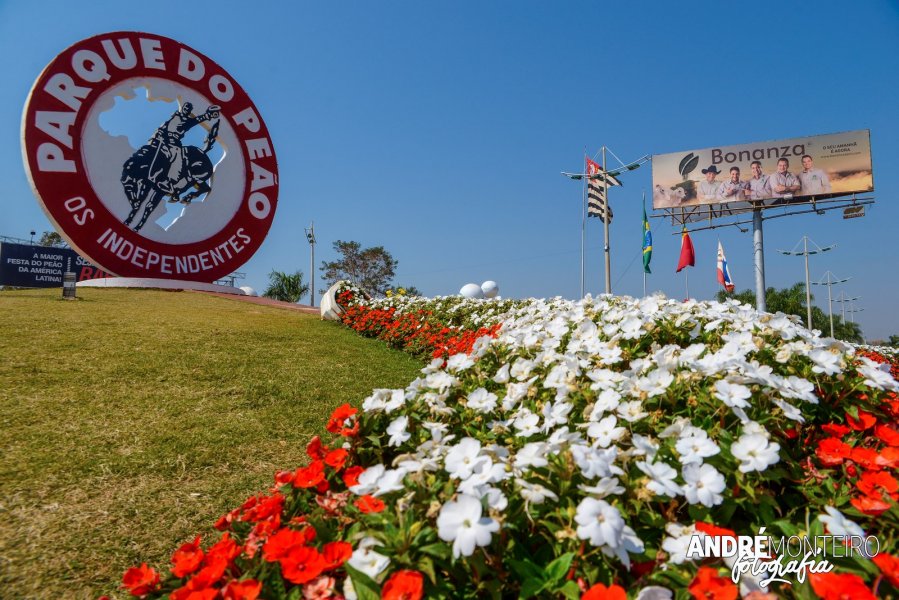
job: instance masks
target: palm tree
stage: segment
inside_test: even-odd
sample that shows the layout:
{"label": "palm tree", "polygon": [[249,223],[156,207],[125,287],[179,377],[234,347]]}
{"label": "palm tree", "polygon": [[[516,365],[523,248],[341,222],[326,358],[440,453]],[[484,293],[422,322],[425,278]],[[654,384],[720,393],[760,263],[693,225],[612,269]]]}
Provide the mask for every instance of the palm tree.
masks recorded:
{"label": "palm tree", "polygon": [[270,282],[263,295],[265,297],[286,302],[297,303],[301,297],[308,293],[310,287],[303,284],[303,274],[301,270],[291,274],[273,270],[269,275]]}

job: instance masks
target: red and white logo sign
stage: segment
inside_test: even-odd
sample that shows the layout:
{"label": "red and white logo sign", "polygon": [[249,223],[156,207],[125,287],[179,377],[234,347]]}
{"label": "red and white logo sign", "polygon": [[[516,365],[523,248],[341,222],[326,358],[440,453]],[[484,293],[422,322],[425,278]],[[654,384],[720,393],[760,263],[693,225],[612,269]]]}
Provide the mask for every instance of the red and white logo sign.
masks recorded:
{"label": "red and white logo sign", "polygon": [[[157,35],[134,32],[117,32],[96,36],[73,45],[54,59],[38,77],[25,106],[22,127],[23,157],[32,186],[43,208],[62,236],[82,255],[109,272],[120,276],[205,281],[214,281],[240,268],[259,248],[271,225],[277,204],[278,176],[276,157],[266,125],[245,91],[214,61],[179,42]],[[138,104],[144,108],[141,121],[129,118]]]}

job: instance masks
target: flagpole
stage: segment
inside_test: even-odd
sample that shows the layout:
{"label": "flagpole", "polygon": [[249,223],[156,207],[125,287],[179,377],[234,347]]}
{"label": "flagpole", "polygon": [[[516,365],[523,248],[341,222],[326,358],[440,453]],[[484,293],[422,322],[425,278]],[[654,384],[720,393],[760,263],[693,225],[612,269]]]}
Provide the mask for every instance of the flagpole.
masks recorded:
{"label": "flagpole", "polygon": [[[583,179],[582,216],[581,247],[580,284],[580,296],[583,300],[585,296],[585,237],[586,227],[587,201],[587,195],[588,179],[585,175]],[[586,146],[584,148],[584,157],[586,158],[587,155]],[[585,174],[586,172],[586,161],[584,161],[585,167]]]}
{"label": "flagpole", "polygon": [[603,196],[605,204],[605,217],[603,220],[604,228],[605,279],[605,293],[611,294],[611,284],[610,273],[611,269],[610,256],[609,224],[611,212],[608,191],[608,186],[606,158],[606,147],[602,146],[602,165],[603,175],[602,179],[603,189]]}
{"label": "flagpole", "polygon": [[690,297],[689,292],[688,275],[688,272],[686,268],[684,269],[685,275],[685,279],[686,297],[687,301]]}
{"label": "flagpole", "polygon": [[[643,276],[643,297],[646,297],[646,266],[644,261]],[[645,244],[646,228],[646,224],[641,224],[641,239],[644,241],[641,243]],[[645,189],[642,194],[643,216],[644,220],[646,218],[645,203]],[[643,258],[645,259],[645,254]]]}

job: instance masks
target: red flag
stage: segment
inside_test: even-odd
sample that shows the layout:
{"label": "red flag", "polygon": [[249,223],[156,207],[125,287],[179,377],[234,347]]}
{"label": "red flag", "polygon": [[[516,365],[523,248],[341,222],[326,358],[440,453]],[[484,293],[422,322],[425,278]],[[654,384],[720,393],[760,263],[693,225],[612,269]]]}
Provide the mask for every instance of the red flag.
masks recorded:
{"label": "red flag", "polygon": [[680,272],[684,268],[688,266],[695,266],[695,254],[692,242],[685,227],[684,226],[682,234],[682,244],[679,262],[676,272]]}

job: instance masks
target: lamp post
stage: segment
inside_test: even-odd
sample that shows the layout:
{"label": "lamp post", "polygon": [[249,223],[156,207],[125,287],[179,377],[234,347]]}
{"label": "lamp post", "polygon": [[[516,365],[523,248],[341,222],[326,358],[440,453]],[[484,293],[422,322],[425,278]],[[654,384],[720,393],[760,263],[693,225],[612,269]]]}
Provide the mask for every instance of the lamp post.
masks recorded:
{"label": "lamp post", "polygon": [[842,283],[849,281],[851,277],[845,279],[837,280],[831,278],[836,277],[829,271],[827,271],[822,279],[826,278],[827,282],[821,281],[815,282],[811,282],[812,285],[827,285],[828,291],[828,308],[830,324],[830,334],[833,339],[834,336],[834,330],[832,306],[833,302],[831,292],[831,288],[833,284]]}
{"label": "lamp post", "polygon": [[310,304],[313,308],[315,305],[315,299],[314,294],[315,290],[314,259],[314,250],[316,241],[314,231],[314,221],[310,223],[310,227],[305,229],[307,240],[310,245],[311,252],[310,257]]}
{"label": "lamp post", "polygon": [[833,301],[841,303],[841,317],[844,324],[846,321],[846,302],[852,302],[861,298],[862,297],[846,297],[844,292],[841,291],[840,298]]}
{"label": "lamp post", "polygon": [[813,242],[817,250],[809,250],[808,245],[809,239],[804,235],[800,243],[803,245],[803,252],[796,251],[796,247],[791,251],[778,250],[781,254],[788,255],[804,255],[805,263],[805,278],[806,294],[807,316],[807,325],[808,329],[812,330],[812,316],[809,272],[808,259],[809,255],[814,254],[822,253],[833,249],[836,245],[822,248]]}
{"label": "lamp post", "polygon": [[31,229],[30,234],[31,237],[30,244],[33,245],[33,242],[36,231],[32,230]]}

